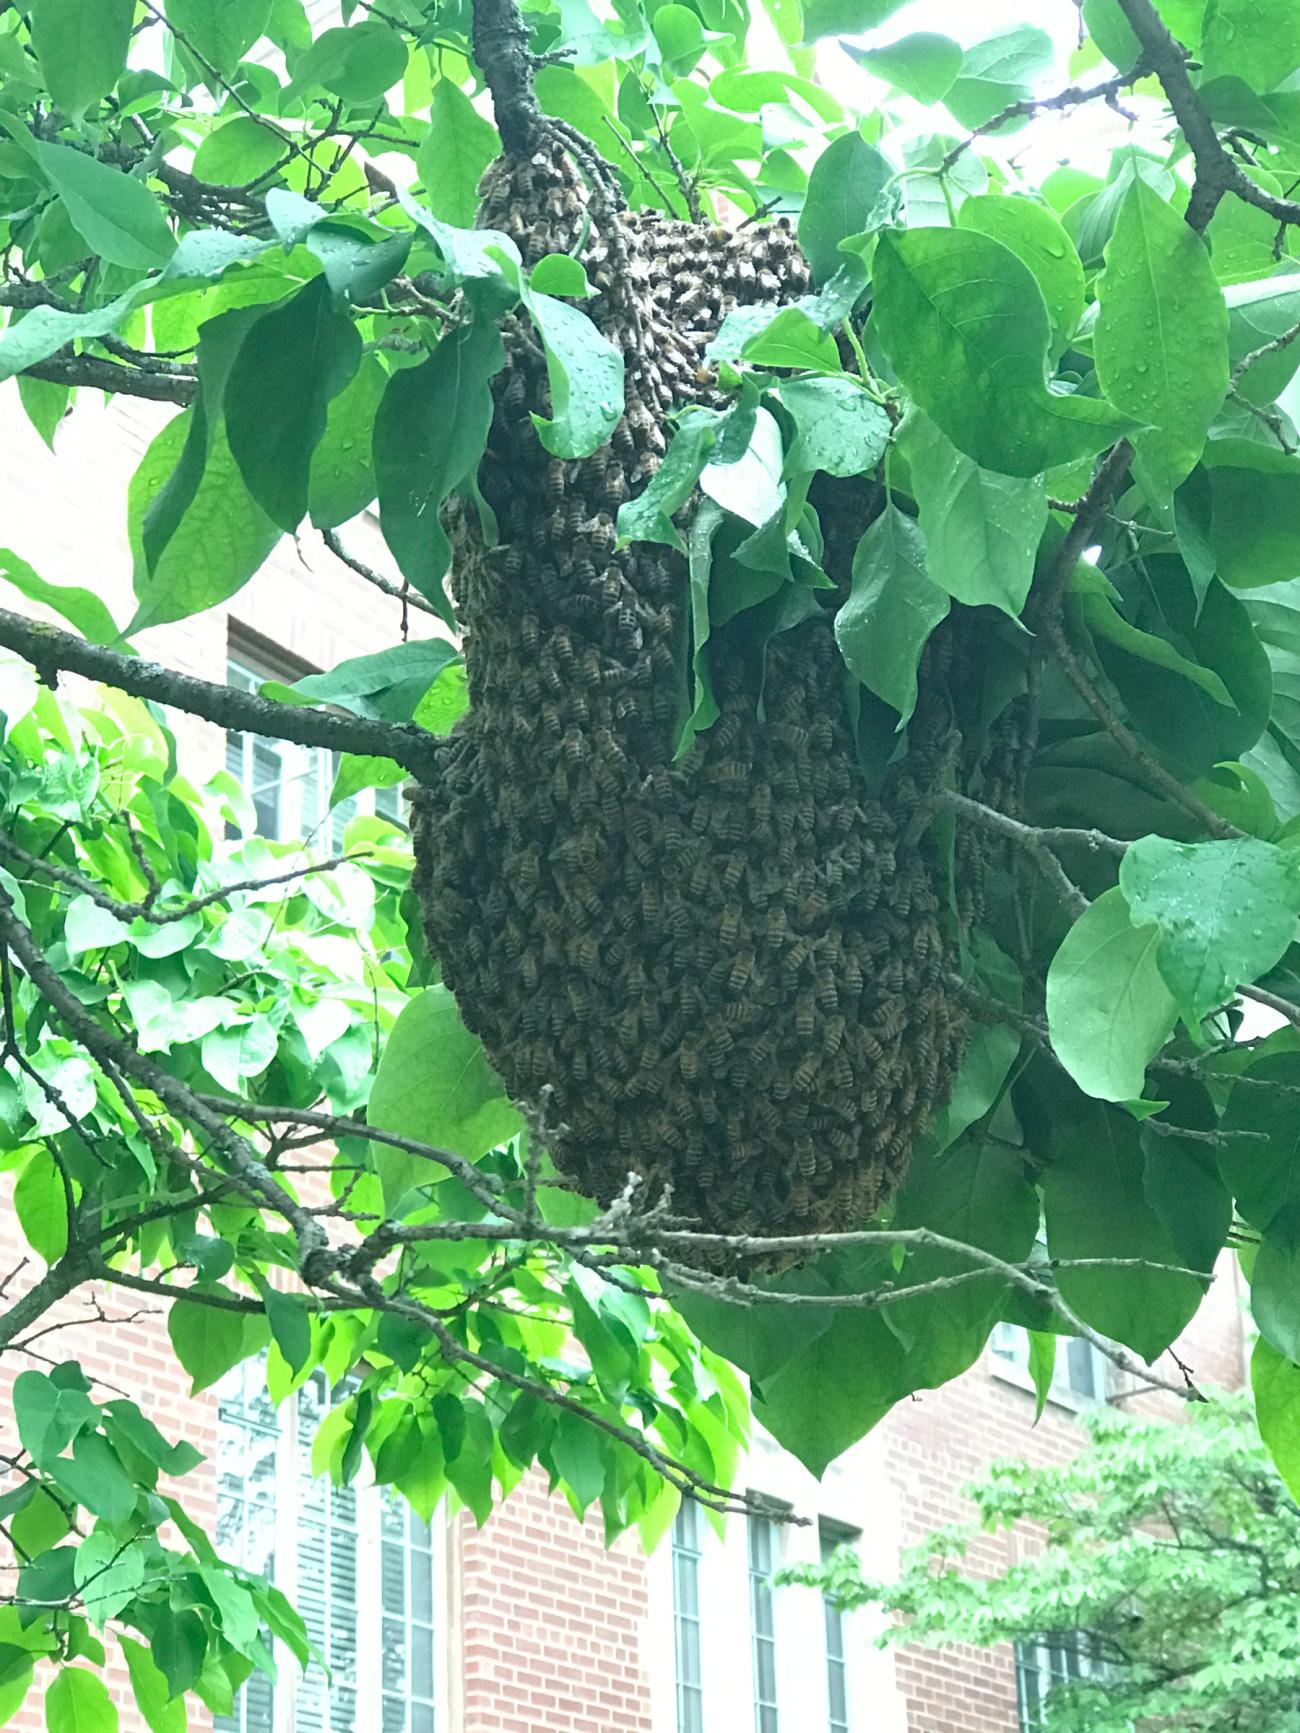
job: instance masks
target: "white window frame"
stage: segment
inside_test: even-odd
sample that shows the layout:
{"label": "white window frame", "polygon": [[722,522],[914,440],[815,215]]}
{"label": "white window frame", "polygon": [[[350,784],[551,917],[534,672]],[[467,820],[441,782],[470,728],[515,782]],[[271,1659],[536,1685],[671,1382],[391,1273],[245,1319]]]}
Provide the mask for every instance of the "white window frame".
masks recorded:
{"label": "white window frame", "polygon": [[[1085,1631],[1016,1641],[1014,1647],[1019,1733],[1041,1733],[1045,1724],[1039,1713],[1054,1687],[1080,1679],[1105,1679],[1108,1673],[1107,1662],[1096,1653],[1095,1643]],[[1029,1703],[1026,1683],[1031,1674],[1035,1680],[1036,1703]],[[1073,1672],[1068,1664],[1071,1656],[1077,1664]]]}
{"label": "white window frame", "polygon": [[[882,1434],[872,1433],[817,1479],[759,1430],[747,1462],[752,1478],[736,1489],[764,1494],[805,1521],[777,1525],[778,1565],[819,1562],[821,1523],[858,1547],[867,1577],[887,1579],[897,1574],[903,1517]],[[728,1516],[721,1536],[705,1511],[698,1512],[702,1713],[707,1733],[756,1733],[748,1521],[739,1514]],[[814,1589],[782,1586],[773,1588],[779,1733],[822,1733],[831,1726],[824,1605]],[[874,1643],[887,1622],[874,1608],[843,1613],[850,1733],[908,1733],[907,1702],[899,1686],[893,1654]],[[644,1645],[653,1733],[680,1733],[677,1685],[673,1549],[668,1535],[649,1560],[649,1613]]]}
{"label": "white window frame", "polygon": [[[847,1612],[827,1596],[822,1597],[824,1635],[823,1651],[827,1694],[827,1733],[852,1733],[855,1717],[849,1649],[850,1618]],[[824,1563],[842,1546],[859,1547],[861,1540],[860,1533],[823,1518],[818,1524],[818,1536],[821,1558]],[[844,1700],[844,1717],[837,1717],[831,1682],[832,1671],[838,1668]]]}
{"label": "white window frame", "polygon": [[[1094,1344],[1081,1337],[1059,1336],[1052,1380],[1046,1400],[1054,1406],[1077,1412],[1105,1405],[1110,1397],[1110,1361]],[[994,1325],[989,1341],[988,1362],[990,1370],[995,1377],[1029,1391],[1036,1389],[1029,1367],[1029,1333],[1019,1326],[1001,1321]],[[1071,1381],[1071,1356],[1075,1354],[1084,1356],[1090,1369],[1093,1386],[1092,1392],[1079,1389]]]}
{"label": "white window frame", "polygon": [[[323,747],[311,747],[229,728],[226,741],[237,735],[241,742],[241,770],[230,771],[251,802],[253,790],[253,754],[259,745],[277,757],[282,767],[277,835],[269,840],[304,842],[331,854],[339,850],[342,830],[349,818],[357,814],[381,816],[400,823],[400,784],[381,790],[367,787],[332,809],[329,802],[341,755]],[[275,668],[246,649],[232,647],[227,658],[227,683],[239,690],[255,693],[266,680],[285,679],[289,684],[297,675]],[[311,822],[304,822],[304,794],[314,780],[319,815]],[[399,810],[381,811],[381,803]],[[246,834],[259,834],[255,827]]]}
{"label": "white window frame", "polygon": [[[326,1733],[382,1733],[382,1640],[384,1613],[382,1589],[382,1511],[387,1488],[374,1484],[369,1459],[365,1455],[355,1483],[357,1530],[357,1607],[356,1718],[349,1727],[327,1727]],[[296,1605],[299,1587],[299,1508],[302,1485],[298,1430],[298,1391],[279,1404],[275,1458],[274,1583]],[[450,1704],[451,1642],[446,1503],[438,1506],[430,1523],[433,1626],[433,1708],[435,1733],[451,1733]],[[276,1639],[270,1644],[277,1669],[272,1714],[273,1733],[296,1733],[297,1703],[304,1676],[297,1659]],[[230,1380],[245,1369],[237,1366],[214,1390],[220,1401]],[[213,1462],[220,1475],[220,1420]],[[256,1361],[246,1371],[256,1376]]]}

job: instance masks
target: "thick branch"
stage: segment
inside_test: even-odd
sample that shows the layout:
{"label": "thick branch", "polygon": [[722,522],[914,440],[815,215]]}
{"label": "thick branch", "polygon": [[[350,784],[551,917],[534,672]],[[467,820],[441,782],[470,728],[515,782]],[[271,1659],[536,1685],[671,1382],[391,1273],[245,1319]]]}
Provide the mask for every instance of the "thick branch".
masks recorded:
{"label": "thick branch", "polygon": [[340,713],[285,705],[95,645],[73,634],[6,610],[0,610],[0,647],[12,650],[33,664],[47,684],[54,685],[60,672],[76,673],[134,695],[170,705],[233,730],[258,733],[304,745],[391,758],[422,780],[435,780],[441,747],[437,738],[414,726],[379,722]]}
{"label": "thick branch", "polygon": [[185,406],[192,402],[197,388],[197,381],[190,375],[155,373],[115,363],[92,355],[79,354],[68,356],[56,356],[21,369],[26,376],[72,387],[82,387]]}
{"label": "thick branch", "polygon": [[1199,233],[1203,233],[1223,197],[1230,192],[1284,224],[1300,224],[1300,202],[1272,195],[1250,178],[1225,149],[1189,75],[1187,53],[1162,20],[1152,0],[1119,0],[1119,5],[1142,48],[1145,60],[1160,82],[1193,157],[1196,176],[1185,220]]}
{"label": "thick branch", "polygon": [[472,42],[475,60],[483,73],[492,96],[496,121],[506,150],[525,156],[535,148],[543,127],[543,117],[533,89],[534,62],[529,43],[529,35],[515,0],[473,0]]}

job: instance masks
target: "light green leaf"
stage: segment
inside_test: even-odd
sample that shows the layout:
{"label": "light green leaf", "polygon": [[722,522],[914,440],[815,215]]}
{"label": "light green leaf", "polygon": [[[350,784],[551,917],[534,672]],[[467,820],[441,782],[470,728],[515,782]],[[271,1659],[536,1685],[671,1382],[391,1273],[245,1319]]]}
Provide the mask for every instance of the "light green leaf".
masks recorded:
{"label": "light green leaf", "polygon": [[104,908],[87,895],[81,894],[72,899],[65,913],[64,939],[70,956],[80,955],[89,950],[115,945],[127,939],[127,927],[109,910]]}
{"label": "light green leaf", "polygon": [[[232,74],[239,62],[266,30],[271,10],[271,0],[168,0],[168,17],[201,56],[223,74]],[[276,155],[284,154],[281,146]]]}
{"label": "light green leaf", "polygon": [[374,103],[403,78],[408,62],[407,45],[401,34],[379,19],[369,18],[349,28],[329,28],[315,38],[310,48],[294,63],[293,96],[308,95],[313,86],[321,85],[350,104]]}
{"label": "light green leaf", "polygon": [[834,476],[847,477],[867,474],[883,456],[890,437],[891,425],[885,410],[852,379],[829,377],[786,381],[780,387],[780,402],[796,423],[796,439],[786,457],[785,470],[787,476],[819,470]]}
{"label": "light green leaf", "polygon": [[0,549],[0,576],[28,599],[45,605],[60,615],[89,641],[101,644],[118,644],[119,631],[105,603],[97,593],[81,587],[51,583],[39,576],[29,564],[7,549]]}
{"label": "light green leaf", "polygon": [[691,613],[691,683],[687,699],[688,711],[675,750],[675,757],[680,758],[690,747],[698,733],[708,728],[718,719],[719,711],[713,691],[706,647],[711,633],[710,590],[712,577],[714,542],[725,521],[724,512],[711,500],[705,502],[695,514],[690,533],[688,560]]}
{"label": "light green leaf", "polygon": [[119,1726],[118,1712],[103,1681],[95,1674],[75,1665],[60,1668],[46,1692],[44,1702],[47,1733],[116,1733]]}
{"label": "light green leaf", "polygon": [[89,248],[107,262],[139,271],[166,265],[177,247],[162,207],[144,182],[69,146],[42,142],[35,146],[36,159],[43,174],[62,199],[72,224]]}
{"label": "light green leaf", "polygon": [[349,384],[329,403],[325,430],[312,455],[309,488],[309,511],[312,523],[323,530],[349,522],[374,501],[376,492],[372,455],[373,425],[389,376],[376,354],[364,354]]}
{"label": "light green leaf", "polygon": [[32,44],[53,104],[74,121],[80,120],[85,111],[112,90],[124,68],[130,40],[134,8],[133,0],[36,0],[29,13]]}
{"label": "light green leaf", "polygon": [[1142,177],[1134,177],[1125,194],[1105,253],[1106,267],[1098,285],[1100,309],[1093,343],[1100,385],[1115,406],[1149,428],[1135,435],[1136,473],[1157,504],[1168,504],[1173,488],[1187,476],[1200,457],[1209,425],[1222,403],[1228,387],[1228,314],[1222,290],[1216,281],[1203,241]]}
{"label": "light green leaf", "polygon": [[961,71],[945,97],[947,107],[957,121],[968,130],[976,128],[1011,105],[1031,96],[1035,79],[1050,68],[1056,51],[1049,33],[1034,26],[1015,25],[965,50]]}
{"label": "light green leaf", "polygon": [[672,518],[691,495],[712,450],[719,431],[720,418],[715,412],[694,406],[682,416],[661,465],[638,496],[621,504],[616,524],[620,541],[653,541],[685,551],[685,543]]}
{"label": "light green leaf", "polygon": [[66,1252],[68,1244],[68,1201],[63,1178],[49,1151],[41,1145],[29,1158],[14,1185],[13,1204],[19,1225],[28,1244],[48,1265],[56,1262]]}
{"label": "light green leaf", "polygon": [[1134,926],[1124,894],[1118,887],[1105,892],[1078,918],[1053,958],[1045,983],[1047,1016],[1054,1051],[1082,1090],[1103,1100],[1119,1102],[1138,1099],[1143,1093],[1146,1067],[1171,1034],[1177,1019],[1177,1003],[1162,978],[1156,959],[1161,934],[1154,925]]}
{"label": "light green leaf", "polygon": [[216,432],[197,490],[151,572],[146,569],[142,540],[145,513],[166,485],[185,447],[190,409],[169,422],[152,441],[130,484],[128,495],[128,525],[135,558],[135,589],[138,605],[128,633],[204,611],[235,594],[261,566],[282,534],[249,493],[230,452],[223,428]]}
{"label": "light green leaf", "polygon": [[[195,1299],[184,1299],[173,1302],[168,1317],[168,1334],[180,1364],[192,1379],[191,1395],[196,1395],[216,1382],[231,1368],[258,1351],[270,1335],[265,1320],[257,1315]],[[229,1295],[227,1290],[214,1288],[195,1291]]]}
{"label": "light green leaf", "polygon": [[1029,1350],[1028,1357],[1028,1369],[1036,1391],[1035,1424],[1041,1419],[1050,1393],[1055,1371],[1058,1338],[1053,1332],[1029,1330],[1027,1334]]}
{"label": "light green leaf", "polygon": [[428,128],[424,131],[416,161],[427,207],[441,220],[463,227],[472,226],[478,203],[478,183],[482,173],[501,148],[496,128],[483,118],[463,91],[446,76],[434,84]]}
{"label": "light green leaf", "polygon": [[148,1648],[120,1631],[118,1637],[127,1665],[136,1704],[151,1733],[185,1733],[188,1725],[184,1697],[171,1697],[166,1677],[155,1664]]}
{"label": "light green leaf", "polygon": [[624,410],[624,361],[622,351],[616,348],[582,310],[546,294],[538,294],[524,283],[521,296],[545,347],[553,415],[549,420],[534,413],[532,418],[544,447],[557,456],[567,458],[587,457],[608,439]]}
{"label": "light green leaf", "polygon": [[958,212],[957,226],[987,235],[1010,249],[1030,269],[1045,299],[1052,328],[1051,353],[1060,353],[1077,328],[1085,308],[1085,279],[1082,263],[1064,226],[1048,207],[1028,198],[986,194],[964,200]]}
{"label": "light green leaf", "polygon": [[362,717],[393,722],[408,722],[415,717],[420,702],[443,670],[458,658],[457,645],[446,639],[432,638],[406,642],[365,656],[349,658],[330,671],[303,677],[290,690],[314,703],[341,706]]}
{"label": "light green leaf", "polygon": [[845,261],[839,250],[840,241],[867,231],[879,198],[895,172],[886,158],[857,132],[850,132],[833,141],[819,157],[811,173],[798,231],[800,244],[818,284],[826,282]]}
{"label": "light green leaf", "polygon": [[1293,1498],[1300,1499],[1300,1368],[1281,1354],[1262,1336],[1256,1341],[1251,1360],[1251,1382],[1260,1434]]}
{"label": "light green leaf", "polygon": [[740,457],[725,463],[715,456],[704,467],[700,475],[700,489],[726,511],[748,523],[758,526],[768,523],[785,506],[786,490],[781,478],[784,465],[784,451],[780,426],[770,411],[758,408],[750,440]]}
{"label": "light green leaf", "polygon": [[[874,28],[886,20],[904,4],[906,0],[806,0],[802,8],[805,40],[810,43],[826,35],[858,35]],[[796,23],[793,40],[798,40]]]}
{"label": "light green leaf", "polygon": [[926,416],[912,415],[903,428],[904,447],[927,551],[927,571],[932,581],[958,601],[973,606],[987,603],[1017,619],[1027,598],[1048,513],[1044,477],[1020,477],[983,469],[960,451]]}
{"label": "light green leaf", "polygon": [[1136,922],[1155,922],[1161,934],[1157,957],[1160,972],[1186,1019],[1194,1023],[1227,1001],[1237,986],[1257,980],[1278,962],[1294,938],[1300,907],[1300,856],[1253,837],[1186,845],[1149,835],[1131,844],[1121,864],[1120,885]]}
{"label": "light green leaf", "polygon": [[882,235],[877,247],[873,325],[902,383],[957,447],[985,467],[1026,478],[1100,450],[1135,425],[1104,401],[1048,391],[1045,369],[1051,330],[1046,303],[1030,270],[1006,245],[968,230],[930,228]]}
{"label": "light green leaf", "polygon": [[963,52],[959,44],[947,36],[928,32],[915,32],[887,45],[864,49],[847,42],[841,46],[850,56],[875,76],[880,77],[924,105],[942,101],[962,68]]}
{"label": "light green leaf", "polygon": [[[457,1154],[473,1162],[517,1134],[523,1124],[477,1039],[466,1029],[449,990],[436,985],[410,1000],[388,1036],[370,1098],[367,1119],[375,1126]],[[436,1162],[375,1143],[372,1156],[383,1185],[385,1201],[391,1211],[414,1186],[438,1184],[448,1171]]]}
{"label": "light green leaf", "polygon": [[900,729],[912,715],[917,699],[917,667],[929,635],[949,611],[949,599],[927,575],[925,538],[915,522],[890,503],[864,534],[855,552],[851,593],[835,617],[835,635],[847,667],[863,684],[898,712]]}
{"label": "light green leaf", "polygon": [[216,1028],[203,1036],[200,1050],[203,1067],[224,1090],[235,1095],[242,1093],[247,1078],[259,1075],[275,1059],[278,1043],[276,1029],[267,1016],[259,1016],[230,1028]]}
{"label": "light green leaf", "polygon": [[1258,92],[1274,91],[1283,86],[1300,65],[1300,12],[1286,0],[1208,0],[1204,16],[1200,57],[1204,63],[1204,78],[1238,77]]}

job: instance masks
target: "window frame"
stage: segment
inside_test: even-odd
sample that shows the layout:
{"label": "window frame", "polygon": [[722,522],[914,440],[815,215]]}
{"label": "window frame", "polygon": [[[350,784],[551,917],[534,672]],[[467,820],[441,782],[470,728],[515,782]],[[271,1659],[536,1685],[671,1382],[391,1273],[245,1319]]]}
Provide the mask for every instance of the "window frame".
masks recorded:
{"label": "window frame", "polygon": [[[230,727],[225,730],[227,774],[233,777],[251,804],[255,801],[253,778],[249,772],[259,746],[276,757],[283,769],[277,788],[277,826],[274,836],[259,829],[256,816],[252,827],[239,833],[240,841],[252,835],[265,836],[269,841],[296,842],[334,854],[342,852],[345,827],[352,816],[377,816],[404,827],[400,784],[363,789],[331,808],[329,801],[343,754],[325,747],[310,747]],[[226,650],[226,682],[237,689],[255,693],[266,680],[296,681],[306,671],[233,639]],[[309,825],[304,821],[305,791],[313,785],[317,814]],[[230,767],[231,742],[237,738],[241,744],[242,769],[237,772]]]}
{"label": "window frame", "polygon": [[[1053,1688],[1082,1679],[1106,1679],[1108,1664],[1097,1651],[1095,1639],[1087,1631],[1076,1631],[1045,1633],[1033,1638],[1015,1640],[1013,1647],[1016,1678],[1017,1708],[1020,1733],[1042,1733],[1046,1724],[1041,1713]],[[1027,1680],[1034,1679],[1034,1702],[1030,1704]],[[1054,1664],[1055,1656],[1063,1657],[1061,1667]],[[1073,1671],[1069,1665],[1071,1658],[1077,1665]]]}
{"label": "window frame", "polygon": [[[700,1510],[693,1501],[683,1500],[673,1522],[671,1544],[674,1653],[674,1678],[677,1733],[704,1733],[703,1597],[702,1592],[703,1537],[700,1532]],[[685,1679],[683,1627],[693,1625],[695,1637],[694,1679]],[[681,1572],[683,1566],[689,1570],[693,1588],[695,1611],[690,1613],[682,1611]]]}
{"label": "window frame", "polygon": [[[844,1610],[823,1594],[822,1603],[825,1642],[824,1663],[826,1676],[828,1733],[852,1733],[854,1721],[854,1695],[852,1689],[852,1671],[849,1661],[847,1616]],[[819,1554],[823,1563],[841,1546],[857,1547],[861,1537],[860,1531],[823,1517],[818,1519]],[[836,1695],[833,1682],[837,1676],[844,1709],[843,1717],[836,1714]]]}
{"label": "window frame", "polygon": [[[1060,1336],[1052,1382],[1047,1394],[1047,1403],[1075,1413],[1107,1404],[1111,1397],[1109,1360],[1095,1345],[1081,1337]],[[1034,1380],[1028,1368],[1028,1332],[1021,1326],[999,1321],[990,1334],[987,1357],[990,1371],[995,1377],[1031,1392],[1035,1391]],[[1095,1388],[1089,1393],[1070,1383],[1070,1348],[1086,1352]],[[1060,1344],[1066,1344],[1066,1352],[1062,1353]]]}
{"label": "window frame", "polygon": [[[770,1518],[751,1515],[746,1520],[746,1548],[752,1700],[755,1733],[780,1733],[781,1713],[781,1646],[778,1641],[777,1606],[778,1591],[771,1582],[772,1575],[780,1568],[782,1551],[779,1526]],[[764,1655],[770,1666],[771,1695],[764,1693]]]}
{"label": "window frame", "polygon": [[[384,1698],[383,1675],[384,1606],[383,1601],[383,1511],[389,1489],[374,1483],[367,1458],[354,1482],[356,1533],[356,1713],[348,1728],[328,1726],[328,1733],[383,1733]],[[301,1513],[307,1506],[298,1414],[301,1390],[297,1387],[274,1408],[277,1424],[272,1477],[274,1584],[296,1605],[299,1590]],[[446,1505],[440,1505],[429,1525],[432,1624],[432,1698],[413,1697],[408,1685],[405,1698],[409,1728],[413,1702],[432,1707],[434,1733],[450,1733],[450,1620],[455,1599],[449,1591]],[[267,1633],[278,1674],[273,1688],[270,1733],[297,1733],[299,1699],[306,1676],[293,1654]],[[256,1392],[259,1362],[255,1359],[236,1366],[214,1388],[218,1409],[212,1459],[216,1471],[218,1511],[222,1504],[222,1427],[220,1404],[226,1400],[228,1382],[239,1376],[244,1399]],[[233,1717],[216,1719],[217,1733],[248,1733],[238,1695]],[[329,1390],[321,1421],[344,1398],[345,1384]],[[408,1541],[403,1548],[409,1597],[411,1549]],[[408,1630],[413,1622],[409,1604],[403,1617]],[[331,1692],[327,1686],[323,1694],[328,1718]]]}

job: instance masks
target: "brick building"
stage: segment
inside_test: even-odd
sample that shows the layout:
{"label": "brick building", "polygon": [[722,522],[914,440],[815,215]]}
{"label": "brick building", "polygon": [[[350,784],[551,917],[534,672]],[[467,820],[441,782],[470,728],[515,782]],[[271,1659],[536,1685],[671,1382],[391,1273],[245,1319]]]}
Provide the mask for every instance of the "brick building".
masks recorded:
{"label": "brick building", "polygon": [[[731,1521],[723,1539],[689,1510],[650,1560],[628,1539],[606,1552],[596,1523],[579,1527],[562,1501],[528,1479],[480,1532],[466,1515],[437,1514],[427,1530],[375,1489],[341,1492],[312,1481],[306,1467],[311,1437],[331,1394],[316,1382],[273,1411],[252,1368],[192,1400],[157,1315],[126,1325],[66,1331],[62,1350],[134,1394],[168,1434],[190,1437],[211,1464],[194,1512],[215,1531],[225,1552],[273,1573],[299,1603],[335,1673],[251,1684],[227,1733],[858,1733],[1029,1733],[1040,1693],[1063,1658],[1042,1651],[878,1650],[867,1615],[841,1617],[806,1590],[770,1588],[771,1567],[849,1540],[860,1548],[868,1574],[890,1575],[900,1547],[964,1513],[959,1488],[999,1455],[1058,1462],[1079,1446],[1074,1411],[1111,1393],[1107,1364],[1080,1343],[1063,1353],[1052,1398],[1038,1427],[1018,1332],[1002,1329],[981,1364],[948,1389],[906,1402],[818,1483],[769,1441],[760,1439],[743,1471],[745,1482],[810,1520],[802,1527]],[[130,613],[130,561],[124,517],[127,483],[162,415],[149,406],[84,399],[59,433],[57,457],[40,448],[11,389],[0,395],[0,437],[10,458],[0,479],[2,540],[50,581],[93,587],[123,620]],[[213,680],[293,676],[395,643],[399,608],[350,572],[310,533],[297,544],[288,537],[229,607],[140,635],[139,647],[171,665]],[[332,772],[327,754],[239,737],[187,720],[181,746],[194,781],[228,766],[252,795],[260,826],[283,837],[324,818]],[[1242,1335],[1234,1266],[1227,1264],[1180,1351],[1204,1384],[1242,1382]],[[998,1535],[979,1541],[972,1561],[990,1572],[1028,1539]],[[374,525],[364,518],[346,532],[354,551],[382,568],[385,557]],[[39,1726],[39,1698],[33,1695],[16,1726]],[[6,1404],[0,1404],[0,1449],[13,1426]],[[138,1728],[134,1708],[123,1708],[123,1728]]]}

